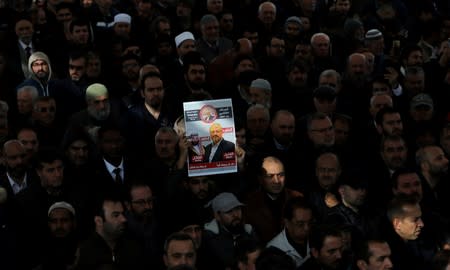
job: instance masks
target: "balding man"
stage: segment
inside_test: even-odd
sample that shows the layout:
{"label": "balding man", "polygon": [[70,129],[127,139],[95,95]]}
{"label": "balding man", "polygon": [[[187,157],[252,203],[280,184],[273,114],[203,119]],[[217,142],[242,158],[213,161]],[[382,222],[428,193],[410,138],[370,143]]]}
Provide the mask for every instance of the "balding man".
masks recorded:
{"label": "balding man", "polygon": [[210,138],[212,142],[205,147],[205,162],[214,162],[230,160],[235,160],[235,143],[228,141],[223,138],[223,129],[220,123],[214,123],[209,127],[210,134]]}
{"label": "balding man", "polygon": [[285,203],[288,199],[293,197],[302,196],[300,192],[285,188],[286,173],[283,163],[277,157],[269,156],[263,159],[258,176],[258,181],[260,185],[260,189],[252,193],[248,196],[246,212],[247,221],[255,226],[255,230],[263,242],[265,243],[272,239],[275,235],[281,231],[282,218],[281,214]]}

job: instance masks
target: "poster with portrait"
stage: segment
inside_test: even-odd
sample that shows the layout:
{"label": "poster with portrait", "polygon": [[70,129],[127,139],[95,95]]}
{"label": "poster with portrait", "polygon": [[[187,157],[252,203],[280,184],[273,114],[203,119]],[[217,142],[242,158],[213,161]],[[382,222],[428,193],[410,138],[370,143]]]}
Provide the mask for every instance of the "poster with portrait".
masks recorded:
{"label": "poster with portrait", "polygon": [[185,124],[186,128],[186,135],[192,146],[188,149],[188,173],[189,177],[195,176],[232,173],[237,171],[237,162],[235,150],[236,139],[232,103],[231,99],[221,99],[219,100],[210,100],[190,102],[183,103]]}

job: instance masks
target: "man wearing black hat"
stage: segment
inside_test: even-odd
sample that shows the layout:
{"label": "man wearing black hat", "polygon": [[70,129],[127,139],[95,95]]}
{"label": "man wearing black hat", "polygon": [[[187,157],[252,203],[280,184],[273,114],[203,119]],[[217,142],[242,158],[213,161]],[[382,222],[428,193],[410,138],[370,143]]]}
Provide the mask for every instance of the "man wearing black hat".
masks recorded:
{"label": "man wearing black hat", "polygon": [[365,175],[361,171],[354,169],[349,169],[341,178],[341,182],[339,185],[338,191],[341,197],[341,203],[331,208],[326,219],[327,223],[350,226],[352,230],[352,236],[356,239],[361,239],[368,236],[376,230],[376,219],[374,219],[368,215],[366,204],[367,189],[368,185]]}

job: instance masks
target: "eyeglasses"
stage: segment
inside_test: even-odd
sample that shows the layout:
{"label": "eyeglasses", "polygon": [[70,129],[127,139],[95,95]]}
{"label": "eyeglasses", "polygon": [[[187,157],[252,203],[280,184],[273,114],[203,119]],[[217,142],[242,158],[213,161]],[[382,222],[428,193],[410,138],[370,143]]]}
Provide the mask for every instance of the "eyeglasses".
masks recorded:
{"label": "eyeglasses", "polygon": [[42,107],[37,110],[42,113],[51,112],[55,112],[56,108],[55,110],[55,107]]}
{"label": "eyeglasses", "polygon": [[151,197],[146,199],[141,199],[132,201],[132,203],[133,203],[140,206],[144,206],[145,204],[152,205],[154,201],[154,199],[155,198]]}

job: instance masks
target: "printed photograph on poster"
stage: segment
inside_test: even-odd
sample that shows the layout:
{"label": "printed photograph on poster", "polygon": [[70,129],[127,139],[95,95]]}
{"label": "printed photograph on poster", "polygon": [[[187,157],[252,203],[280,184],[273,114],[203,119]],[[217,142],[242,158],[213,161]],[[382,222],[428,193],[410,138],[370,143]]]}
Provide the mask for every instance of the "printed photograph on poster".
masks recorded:
{"label": "printed photograph on poster", "polygon": [[232,104],[231,99],[221,99],[219,100],[210,100],[190,102],[183,103],[184,113],[184,118],[186,129],[186,135],[191,144],[188,154],[188,176],[196,176],[218,174],[237,172],[237,164],[235,148],[236,139]]}

